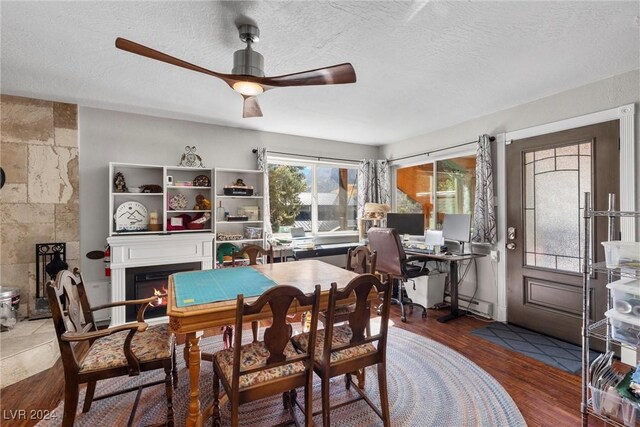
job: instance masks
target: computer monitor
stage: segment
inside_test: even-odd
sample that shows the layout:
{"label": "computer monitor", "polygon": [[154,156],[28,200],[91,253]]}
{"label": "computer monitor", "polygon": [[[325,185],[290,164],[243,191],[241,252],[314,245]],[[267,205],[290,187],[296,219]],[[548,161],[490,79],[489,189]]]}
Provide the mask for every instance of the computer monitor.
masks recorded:
{"label": "computer monitor", "polygon": [[424,236],[424,215],[421,213],[388,213],[386,219],[386,224],[388,228],[394,228],[402,235]]}
{"label": "computer monitor", "polygon": [[471,214],[445,214],[443,222],[443,236],[445,240],[454,241],[462,243],[460,250],[461,254],[464,250],[464,242],[470,242],[471,232]]}
{"label": "computer monitor", "polygon": [[425,230],[425,244],[427,247],[444,246],[444,241],[443,234],[441,230]]}
{"label": "computer monitor", "polygon": [[291,227],[290,229],[291,237],[294,238],[306,237],[306,235],[305,231],[303,227]]}

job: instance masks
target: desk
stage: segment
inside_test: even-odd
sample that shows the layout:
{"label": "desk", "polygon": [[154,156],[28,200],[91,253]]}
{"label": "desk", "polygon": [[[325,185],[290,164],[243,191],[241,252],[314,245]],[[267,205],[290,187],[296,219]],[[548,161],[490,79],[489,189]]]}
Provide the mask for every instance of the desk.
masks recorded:
{"label": "desk", "polygon": [[[235,323],[236,311],[236,300],[217,301],[185,307],[177,307],[176,303],[173,277],[169,276],[168,288],[167,311],[171,331],[188,335],[185,347],[185,357],[188,361],[190,381],[190,395],[189,412],[186,422],[187,426],[202,426],[203,418],[199,397],[200,361],[201,354],[199,346],[200,338],[204,329],[213,327],[230,325]],[[317,260],[307,260],[298,262],[258,265],[250,267],[259,271],[272,280],[278,285],[287,284],[295,286],[305,293],[313,293],[315,284],[321,284],[321,293],[320,310],[326,310],[328,306],[328,296],[331,283],[335,281],[340,289],[358,274]],[[269,317],[267,307],[265,313],[246,317],[247,321],[264,319]],[[306,311],[308,307],[300,307],[293,304],[291,313]],[[373,289],[369,296],[370,301],[377,298],[377,292]],[[247,303],[254,301],[257,297],[247,299]]]}
{"label": "desk", "polygon": [[275,258],[279,258],[281,262],[286,262],[288,257],[293,257],[293,252],[291,246],[291,242],[287,243],[278,243],[274,246],[272,246]]}
{"label": "desk", "polygon": [[412,249],[405,249],[406,254],[415,257],[419,257],[428,260],[447,262],[449,265],[449,277],[451,300],[451,313],[437,318],[438,322],[443,323],[455,319],[467,313],[463,310],[459,310],[458,303],[458,262],[467,260],[471,260],[486,256],[483,254],[451,255],[445,255],[441,253],[435,254],[430,254],[423,251]]}
{"label": "desk", "polygon": [[309,258],[347,254],[348,250],[356,247],[361,244],[354,242],[352,243],[326,244],[322,245],[318,245],[313,249],[293,249],[294,258],[297,260]]}

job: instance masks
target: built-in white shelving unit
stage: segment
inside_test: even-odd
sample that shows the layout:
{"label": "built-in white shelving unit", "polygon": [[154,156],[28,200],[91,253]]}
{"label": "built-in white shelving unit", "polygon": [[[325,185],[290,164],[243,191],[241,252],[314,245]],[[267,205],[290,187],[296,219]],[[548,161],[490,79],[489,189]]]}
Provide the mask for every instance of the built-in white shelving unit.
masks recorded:
{"label": "built-in white shelving unit", "polygon": [[[196,197],[200,195],[213,203],[213,170],[209,168],[196,168],[169,166],[123,163],[109,163],[109,192],[110,196],[109,207],[110,219],[109,236],[144,234],[212,232],[213,214],[212,209],[194,209],[196,203]],[[150,224],[146,229],[136,230],[124,230],[119,228],[115,216],[119,207],[128,202],[137,202],[145,207],[148,221],[154,212],[157,217],[157,223],[155,227]],[[178,218],[182,214],[189,216],[192,220],[204,215],[209,215],[209,219],[204,223],[202,228],[190,229],[186,217]],[[115,179],[117,173],[121,173],[124,177],[129,192],[116,192]],[[169,200],[178,195],[184,196],[186,203],[184,209],[171,209]],[[130,191],[145,185],[154,185],[159,192],[136,192]],[[193,181],[200,176],[207,177],[208,185],[195,185],[200,181]],[[177,224],[182,219],[182,225]]]}
{"label": "built-in white shelving unit", "polygon": [[[264,182],[264,175],[263,171],[238,169],[216,168],[214,172],[214,204],[213,208],[214,214],[214,230],[216,237],[214,247],[214,261],[221,265],[218,248],[225,243],[233,244],[239,248],[244,244],[256,244],[266,247],[266,238],[264,232],[264,195],[265,191]],[[240,179],[248,187],[253,187],[253,193],[249,195],[231,195],[225,194],[225,188],[234,185]],[[237,217],[243,214],[248,215],[248,220],[229,221],[229,217]],[[249,238],[249,229],[260,230],[259,237]],[[232,240],[220,239],[224,235],[233,235],[242,237]]]}
{"label": "built-in white shelving unit", "polygon": [[[264,175],[262,171],[237,169],[218,168],[214,169],[123,163],[111,162],[109,166],[109,236],[130,235],[197,233],[213,233],[215,237],[214,244],[214,261],[218,259],[218,249],[222,243],[230,243],[240,248],[245,244],[256,244],[266,247],[266,239],[264,233]],[[157,225],[152,230],[152,225],[134,230],[121,229],[116,219],[116,214],[121,206],[130,207],[133,202],[139,203],[146,211],[146,221],[154,213],[157,217]],[[237,194],[225,194],[225,187],[230,187],[240,179],[248,187],[253,187],[253,193],[249,195]],[[185,221],[187,215],[192,219],[206,215],[210,216],[202,228],[190,229]],[[129,192],[118,192],[114,183],[117,173],[123,174]],[[208,209],[195,209],[196,199],[199,194],[210,201],[212,206]],[[182,208],[171,207],[170,202],[175,196],[187,201]],[[157,192],[148,193],[130,191],[145,185],[152,185]],[[247,220],[234,221],[233,218],[243,214],[248,216]],[[218,239],[221,235],[235,235],[234,240]],[[208,181],[208,185],[201,185],[201,181]],[[202,175],[208,179],[196,179]],[[221,212],[220,205],[226,214]]]}

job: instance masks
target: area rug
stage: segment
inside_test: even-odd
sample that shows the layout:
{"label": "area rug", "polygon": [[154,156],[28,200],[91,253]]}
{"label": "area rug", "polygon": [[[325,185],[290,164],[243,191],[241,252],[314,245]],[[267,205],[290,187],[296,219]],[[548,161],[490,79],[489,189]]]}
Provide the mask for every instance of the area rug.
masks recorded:
{"label": "area rug", "polygon": [[[392,426],[522,426],[526,424],[514,401],[496,380],[470,360],[445,346],[431,340],[398,328],[390,327],[387,354],[387,373],[391,420]],[[85,394],[81,391],[76,426],[126,425],[136,393],[131,393],[95,402],[88,414],[82,414],[80,410]],[[290,419],[283,409],[281,395],[241,406],[240,417],[241,425],[270,426]],[[143,393],[134,425],[147,425],[164,422],[166,414],[166,403],[163,385],[146,389]],[[362,400],[332,411],[332,426],[381,426],[382,422]],[[175,426],[183,426],[188,412],[189,378],[183,360],[179,356],[179,387],[174,393]],[[149,373],[137,377],[107,380],[98,383],[96,395],[116,389],[147,381],[151,378],[163,378],[163,374]],[[203,362],[201,374],[201,400],[203,407],[211,403],[212,371],[211,362]],[[343,377],[332,380],[331,395],[332,405],[354,397],[355,391],[345,391]],[[368,368],[366,375],[366,390],[373,401],[379,404],[376,368]],[[213,352],[221,348],[220,336],[203,339],[203,351]],[[55,409],[58,419],[41,423],[37,426],[60,425],[63,409],[63,402]],[[314,383],[314,411],[321,408],[319,379]],[[221,407],[223,425],[230,425],[227,405]],[[321,415],[314,418],[315,425],[322,425]],[[303,399],[303,391],[298,389],[298,397]],[[302,413],[297,410],[298,419],[303,420]],[[182,355],[181,345],[176,354]],[[206,426],[211,420],[205,420]]]}
{"label": "area rug", "polygon": [[[493,343],[520,353],[554,367],[575,374],[581,371],[581,347],[532,331],[509,324],[496,322],[481,328],[473,330],[470,334],[480,337]],[[591,351],[590,358],[592,361],[599,353]]]}

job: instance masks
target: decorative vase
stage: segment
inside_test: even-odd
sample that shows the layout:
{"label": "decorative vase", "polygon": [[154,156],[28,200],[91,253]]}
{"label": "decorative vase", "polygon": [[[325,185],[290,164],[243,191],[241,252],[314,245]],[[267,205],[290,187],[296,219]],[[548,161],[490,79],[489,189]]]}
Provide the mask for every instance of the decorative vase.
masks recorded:
{"label": "decorative vase", "polygon": [[219,202],[219,207],[217,208],[216,217],[218,221],[224,220],[226,212],[224,207],[222,205],[222,201]]}

